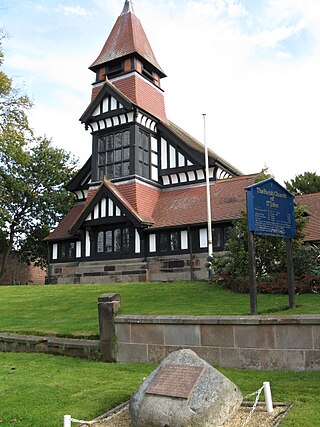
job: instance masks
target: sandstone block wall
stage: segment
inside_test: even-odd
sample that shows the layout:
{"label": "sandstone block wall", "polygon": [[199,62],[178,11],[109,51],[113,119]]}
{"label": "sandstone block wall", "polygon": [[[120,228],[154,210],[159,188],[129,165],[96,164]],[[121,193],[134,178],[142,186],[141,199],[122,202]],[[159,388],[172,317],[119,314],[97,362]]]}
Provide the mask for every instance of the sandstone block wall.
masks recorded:
{"label": "sandstone block wall", "polygon": [[239,317],[216,317],[146,316],[120,316],[115,318],[115,327],[117,343],[116,361],[121,362],[159,362],[171,352],[183,348],[189,348],[193,350],[202,358],[215,366],[267,370],[291,370],[295,371],[314,370],[320,370],[320,315],[309,316],[261,317],[257,316]]}

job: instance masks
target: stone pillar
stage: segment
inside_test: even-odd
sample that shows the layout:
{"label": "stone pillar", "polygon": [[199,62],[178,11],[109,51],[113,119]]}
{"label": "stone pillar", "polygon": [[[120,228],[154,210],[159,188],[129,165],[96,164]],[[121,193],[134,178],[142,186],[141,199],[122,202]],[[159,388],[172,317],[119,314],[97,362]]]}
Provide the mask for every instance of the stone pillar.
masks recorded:
{"label": "stone pillar", "polygon": [[113,322],[114,316],[116,316],[120,309],[120,294],[103,294],[98,297],[98,311],[99,321],[100,343],[100,349],[102,356],[101,360],[106,362],[110,362],[114,361],[113,352],[115,334],[114,321]]}

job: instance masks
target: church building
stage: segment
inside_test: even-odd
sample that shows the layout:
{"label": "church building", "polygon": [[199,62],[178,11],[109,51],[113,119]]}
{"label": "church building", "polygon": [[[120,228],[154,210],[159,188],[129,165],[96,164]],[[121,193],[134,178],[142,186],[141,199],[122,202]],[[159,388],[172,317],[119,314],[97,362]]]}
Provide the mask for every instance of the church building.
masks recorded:
{"label": "church building", "polygon": [[[90,103],[80,119],[92,136],[92,154],[85,164],[67,185],[67,189],[75,194],[77,199],[75,205],[58,226],[46,239],[49,245],[48,283],[91,283],[182,280],[198,280],[207,278],[208,273],[205,266],[208,250],[206,191],[205,146],[167,118],[161,80],[167,76],[156,58],[142,26],[133,9],[132,1],[126,0],[121,14],[117,20],[99,55],[89,68],[95,75]],[[255,175],[244,175],[235,167],[214,152],[209,149],[209,171],[214,251],[222,251],[232,222],[245,210],[245,188],[254,183]]]}

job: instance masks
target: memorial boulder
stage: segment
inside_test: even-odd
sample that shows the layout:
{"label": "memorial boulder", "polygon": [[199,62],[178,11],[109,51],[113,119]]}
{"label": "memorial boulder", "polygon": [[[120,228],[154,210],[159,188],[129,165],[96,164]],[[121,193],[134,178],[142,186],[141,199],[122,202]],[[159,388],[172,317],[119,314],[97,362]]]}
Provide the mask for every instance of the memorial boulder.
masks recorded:
{"label": "memorial boulder", "polygon": [[197,356],[192,350],[185,349],[170,353],[133,394],[130,400],[129,408],[132,427],[217,427],[223,425],[238,409],[242,401],[242,395],[237,386],[205,361]]}

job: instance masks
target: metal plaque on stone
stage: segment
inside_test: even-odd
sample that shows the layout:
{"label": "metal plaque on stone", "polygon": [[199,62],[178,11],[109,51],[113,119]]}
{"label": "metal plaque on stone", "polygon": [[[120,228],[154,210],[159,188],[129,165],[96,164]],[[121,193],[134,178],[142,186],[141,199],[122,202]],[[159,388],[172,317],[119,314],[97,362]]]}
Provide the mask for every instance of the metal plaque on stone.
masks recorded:
{"label": "metal plaque on stone", "polygon": [[170,365],[168,364],[163,366],[147,389],[145,393],[163,396],[188,399],[190,396],[195,386],[205,369],[204,367],[189,365]]}

